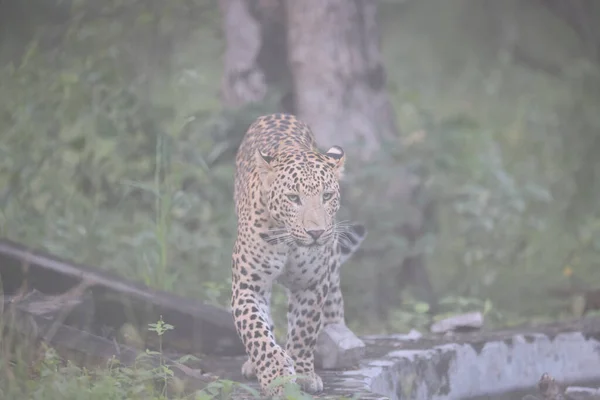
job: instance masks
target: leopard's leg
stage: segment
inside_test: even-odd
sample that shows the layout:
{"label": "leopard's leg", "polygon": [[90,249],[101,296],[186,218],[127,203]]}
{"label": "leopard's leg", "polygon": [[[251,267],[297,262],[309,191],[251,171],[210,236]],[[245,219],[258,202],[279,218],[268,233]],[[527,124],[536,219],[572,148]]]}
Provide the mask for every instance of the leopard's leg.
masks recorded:
{"label": "leopard's leg", "polygon": [[338,324],[336,323],[345,324],[344,303],[340,285],[340,261],[338,257],[332,257],[330,266],[329,287],[328,293],[323,308],[323,325]]}
{"label": "leopard's leg", "polygon": [[[249,357],[242,366],[242,375],[247,379],[252,379],[256,377],[256,371],[252,362],[251,358]],[[269,292],[266,296],[267,306],[265,313],[267,317],[269,327],[271,332],[274,332],[274,323],[273,325],[270,309],[270,298],[271,296]]]}
{"label": "leopard's leg", "polygon": [[[276,342],[270,323],[267,295],[271,291],[270,283],[251,281],[236,272],[242,269],[236,268],[234,259],[234,269],[232,291],[232,311],[237,332],[241,339],[258,378],[262,391],[269,396],[280,395],[282,391],[281,387],[274,387],[271,383],[279,377],[295,375],[293,360]],[[294,378],[289,379],[294,382]]]}
{"label": "leopard's leg", "polygon": [[361,224],[355,223],[351,223],[343,228],[338,232],[337,245],[330,260],[330,283],[328,295],[325,303],[323,312],[324,318],[323,322],[324,326],[331,324],[345,324],[344,315],[344,303],[340,285],[340,268],[358,249],[366,237],[367,232],[365,227]]}
{"label": "leopard's leg", "polygon": [[330,262],[330,289],[324,305],[323,314],[323,328],[318,339],[316,350],[316,359],[318,366],[324,369],[337,369],[355,366],[364,356],[366,348],[364,342],[353,333],[347,326],[345,322],[344,300],[342,294],[340,284],[340,258],[334,256]]}
{"label": "leopard's leg", "polygon": [[321,378],[314,371],[314,349],[322,324],[322,311],[328,288],[328,279],[323,280],[307,289],[288,291],[288,326],[286,350],[294,361],[295,371],[299,376],[297,381],[305,392],[314,393],[322,391],[323,385]]}

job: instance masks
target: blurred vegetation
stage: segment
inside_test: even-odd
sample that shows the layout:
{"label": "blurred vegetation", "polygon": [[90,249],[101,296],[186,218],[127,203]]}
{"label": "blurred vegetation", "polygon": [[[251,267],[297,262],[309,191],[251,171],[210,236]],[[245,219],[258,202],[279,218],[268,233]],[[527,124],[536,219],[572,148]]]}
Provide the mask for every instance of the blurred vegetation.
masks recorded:
{"label": "blurred vegetation", "polygon": [[[600,59],[568,24],[538,2],[477,2],[463,0],[454,2],[382,2],[383,49],[388,70],[390,93],[403,134],[388,150],[397,164],[376,163],[350,171],[352,184],[345,187],[343,217],[365,222],[369,231],[363,254],[345,265],[343,278],[348,324],[360,334],[425,328],[432,318],[414,290],[399,292],[396,282],[387,278],[407,255],[407,246],[396,229],[412,211],[386,201],[381,189],[393,183],[401,164],[422,179],[424,199],[435,199],[436,215],[416,247],[426,253],[426,264],[441,300],[440,313],[485,310],[491,327],[572,315],[568,300],[549,297],[548,290],[554,286],[579,287],[600,286],[600,157]],[[230,291],[230,257],[235,231],[233,204],[233,155],[242,134],[254,116],[274,110],[270,100],[238,110],[223,110],[218,98],[224,42],[217,5],[199,0],[151,1],[147,0],[0,2],[0,236],[47,250],[61,257],[98,266],[158,288],[228,306]],[[278,290],[274,299],[279,329],[284,316],[284,297]],[[387,319],[375,312],[385,302]],[[115,385],[109,372],[102,379]]]}
{"label": "blurred vegetation", "polygon": [[[0,399],[63,400],[99,400],[114,399],[143,400],[192,399],[196,400],[231,399],[233,395],[242,395],[249,400],[262,398],[257,390],[245,384],[224,379],[207,382],[202,389],[190,390],[184,381],[175,375],[170,365],[166,363],[160,351],[147,350],[139,354],[132,366],[121,365],[117,359],[110,360],[104,368],[99,368],[88,361],[85,367],[78,366],[68,358],[74,354],[62,354],[41,342],[33,346],[18,335],[4,335],[3,344],[6,348],[10,346],[13,357],[5,359],[5,348],[0,356]],[[284,384],[286,399],[308,400],[313,398],[301,391],[296,384]],[[158,336],[159,340],[165,332],[176,328],[161,320],[148,325],[148,331]],[[184,364],[195,358],[188,355],[180,358],[177,362]],[[160,357],[160,362],[157,366],[150,361],[150,357]],[[5,324],[11,318],[5,318],[0,321],[0,328],[5,329]]]}

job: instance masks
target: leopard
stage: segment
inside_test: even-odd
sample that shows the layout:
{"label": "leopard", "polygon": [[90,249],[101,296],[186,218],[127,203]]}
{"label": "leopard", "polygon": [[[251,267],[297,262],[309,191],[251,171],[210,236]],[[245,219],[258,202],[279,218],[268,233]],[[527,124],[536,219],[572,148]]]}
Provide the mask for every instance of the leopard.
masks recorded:
{"label": "leopard", "polygon": [[[235,211],[237,219],[237,233],[232,253],[232,285],[231,308],[236,331],[244,346],[248,358],[242,367],[242,374],[247,378],[257,378],[262,392],[269,396],[281,396],[284,383],[297,383],[304,392],[317,393],[323,391],[323,381],[315,371],[314,355],[317,338],[324,325],[345,323],[344,304],[340,283],[340,266],[357,250],[367,233],[364,225],[350,221],[337,221],[337,214],[340,207],[340,182],[343,176],[346,156],[344,150],[337,145],[324,152],[320,152],[311,128],[293,114],[275,113],[258,117],[248,128],[237,151],[235,163],[234,192]],[[283,286],[288,298],[286,343],[282,346],[276,341],[271,313],[271,296],[274,284]]]}

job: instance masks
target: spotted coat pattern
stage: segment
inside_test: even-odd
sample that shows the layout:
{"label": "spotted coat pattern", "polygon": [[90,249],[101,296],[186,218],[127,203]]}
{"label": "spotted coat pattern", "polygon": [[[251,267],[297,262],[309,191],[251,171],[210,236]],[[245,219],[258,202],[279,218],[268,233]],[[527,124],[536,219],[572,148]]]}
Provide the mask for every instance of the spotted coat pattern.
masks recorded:
{"label": "spotted coat pattern", "polygon": [[[280,377],[293,376],[289,380],[299,383],[305,391],[313,393],[321,391],[323,387],[321,379],[314,371],[314,348],[322,325],[344,322],[343,300],[340,289],[339,266],[357,247],[365,233],[361,225],[350,226],[357,241],[347,234],[349,225],[336,224],[335,217],[340,205],[339,180],[343,170],[345,158],[343,150],[336,145],[323,154],[317,149],[314,137],[308,126],[292,115],[284,114],[273,114],[260,117],[249,127],[236,155],[235,202],[238,221],[237,236],[232,255],[232,311],[237,331],[243,342],[249,358],[242,370],[247,377],[256,375],[264,392],[269,395],[281,394],[281,388],[272,381]],[[285,349],[276,343],[270,313],[270,301],[272,286],[276,281],[286,288],[288,296],[288,323]]]}

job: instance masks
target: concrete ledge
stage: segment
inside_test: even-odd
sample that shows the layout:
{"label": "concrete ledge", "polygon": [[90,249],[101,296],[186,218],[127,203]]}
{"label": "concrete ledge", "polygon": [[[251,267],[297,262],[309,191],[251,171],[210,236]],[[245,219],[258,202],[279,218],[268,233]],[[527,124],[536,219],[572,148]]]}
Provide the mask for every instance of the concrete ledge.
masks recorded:
{"label": "concrete ledge", "polygon": [[[565,382],[590,381],[600,379],[600,341],[585,336],[581,333],[564,333],[551,338],[543,334],[531,335],[515,335],[507,340],[486,342],[481,349],[469,344],[450,344],[437,346],[429,350],[402,350],[394,351],[385,356],[382,361],[390,362],[376,376],[370,379],[370,390],[392,399],[455,399],[489,395],[530,388],[536,384],[542,374],[547,372],[558,380]],[[377,365],[381,361],[368,363]]]}
{"label": "concrete ledge", "polygon": [[[600,383],[600,317],[503,331],[456,334],[451,337],[428,336],[413,340],[400,335],[362,337],[366,345],[366,356],[355,369],[342,371],[319,371],[325,382],[325,396],[356,396],[361,399],[423,400],[487,398],[497,399],[522,397],[502,397],[509,392],[533,393],[541,375],[546,372],[560,382],[570,384],[595,381]],[[231,364],[239,368],[243,358]]]}
{"label": "concrete ledge", "polygon": [[[580,321],[562,323],[511,331],[458,335],[454,336],[456,343],[437,343],[433,337],[409,341],[396,339],[392,336],[374,336],[362,338],[373,355],[361,363],[359,370],[336,373],[337,387],[352,383],[355,389],[359,382],[363,382],[362,391],[381,396],[371,398],[385,398],[402,400],[449,399],[463,399],[529,389],[534,387],[543,373],[548,373],[559,381],[568,383],[600,380],[600,319],[588,319]],[[381,347],[386,347],[390,350],[377,357]],[[347,394],[343,390],[337,391],[333,388],[332,393]]]}

